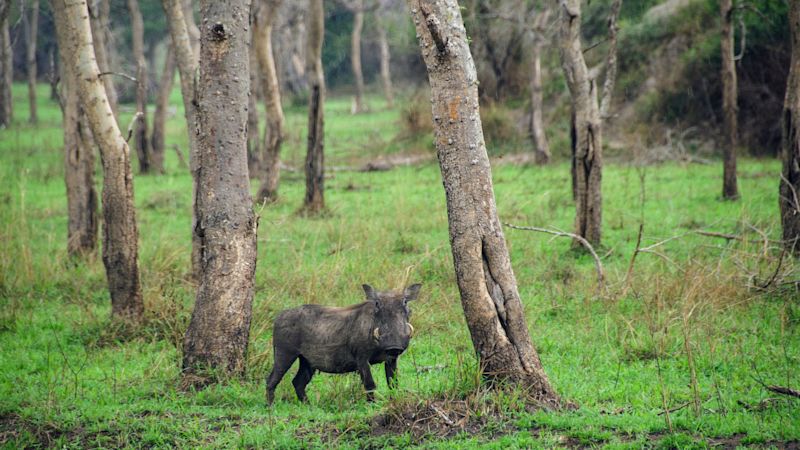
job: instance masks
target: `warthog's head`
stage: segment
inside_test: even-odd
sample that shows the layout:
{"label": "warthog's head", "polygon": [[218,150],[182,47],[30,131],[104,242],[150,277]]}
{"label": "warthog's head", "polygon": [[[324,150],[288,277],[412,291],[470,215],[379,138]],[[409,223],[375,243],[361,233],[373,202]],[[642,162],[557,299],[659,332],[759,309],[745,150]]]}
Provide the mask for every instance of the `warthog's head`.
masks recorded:
{"label": "warthog's head", "polygon": [[366,284],[362,286],[366,294],[367,301],[372,303],[374,307],[374,324],[371,337],[377,346],[388,355],[397,357],[406,350],[414,330],[409,321],[410,311],[408,307],[408,302],[417,299],[421,285],[416,283],[400,291],[379,292]]}

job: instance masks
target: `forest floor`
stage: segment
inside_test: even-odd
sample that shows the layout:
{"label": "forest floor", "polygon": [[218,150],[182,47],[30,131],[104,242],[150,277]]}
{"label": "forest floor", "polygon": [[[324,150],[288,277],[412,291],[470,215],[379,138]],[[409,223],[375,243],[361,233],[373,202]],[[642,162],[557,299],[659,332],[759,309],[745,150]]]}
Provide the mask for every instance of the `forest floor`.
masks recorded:
{"label": "forest floor", "polygon": [[[756,446],[798,448],[800,440],[800,399],[770,392],[766,385],[800,388],[800,302],[798,265],[772,241],[780,238],[777,198],[780,163],[773,160],[740,160],[740,202],[720,202],[721,164],[607,165],[604,170],[604,246],[598,250],[607,280],[599,287],[592,257],[571,249],[570,239],[507,228],[505,232],[534,342],[554,387],[577,408],[558,412],[538,410],[520,390],[485,391],[478,383],[476,364],[454,280],[443,189],[428,138],[402,139],[398,111],[381,110],[375,96],[372,114],[349,116],[349,98],[333,98],[326,103],[326,162],[337,169],[326,179],[328,214],[316,219],[297,215],[304,191],[303,173],[285,172],[278,203],[259,207],[258,262],[247,376],[196,392],[179,390],[180,346],[195,296],[189,277],[191,178],[170,149],[166,175],[136,175],[135,192],[140,235],[140,264],[148,319],[140,330],[124,329],[109,322],[109,302],[101,259],[71,260],[66,255],[66,214],[59,109],[40,92],[40,125],[26,125],[25,88],[15,85],[17,125],[0,135],[0,447],[131,447],[376,448],[390,446],[520,448],[540,447],[685,448]],[[411,282],[423,283],[421,298],[412,305],[416,337],[399,362],[399,389],[389,392],[379,367],[374,368],[378,387],[376,403],[367,403],[357,375],[317,375],[308,387],[309,404],[297,403],[288,376],[279,387],[274,407],[264,405],[264,379],[271,365],[271,322],[279,310],[304,303],[344,305],[361,301],[361,283],[393,289]],[[570,230],[574,212],[566,161],[543,167],[501,163],[493,169],[498,208],[502,222]],[[286,165],[302,168],[306,119],[303,106],[287,107]],[[347,170],[387,154],[429,155],[429,162],[382,171]],[[167,141],[186,151],[185,125],[180,108],[169,122]],[[123,106],[123,130],[130,119],[130,108]],[[641,225],[641,248],[632,264]]]}

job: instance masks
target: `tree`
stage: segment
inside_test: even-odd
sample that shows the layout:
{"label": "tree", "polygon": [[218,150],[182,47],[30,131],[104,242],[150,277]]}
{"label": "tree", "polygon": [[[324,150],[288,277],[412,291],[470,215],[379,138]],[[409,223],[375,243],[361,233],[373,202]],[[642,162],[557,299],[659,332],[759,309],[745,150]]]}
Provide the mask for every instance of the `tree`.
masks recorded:
{"label": "tree", "polygon": [[449,231],[457,281],[466,320],[484,377],[490,380],[516,383],[530,390],[543,404],[555,407],[561,403],[559,397],[549,382],[530,337],[502,229],[497,214],[489,161],[484,141],[478,102],[478,82],[457,0],[406,0],[412,13],[430,83],[436,147],[445,189],[449,223]]}
{"label": "tree", "polygon": [[[255,44],[249,46],[250,82],[251,89],[248,101],[248,124],[247,128],[248,132],[247,148],[249,177],[253,179],[257,177],[260,164],[260,157],[261,147],[260,143],[259,122],[257,103],[259,96],[259,86],[260,70],[256,56]],[[251,16],[250,21],[252,25],[250,29],[251,33],[251,42],[254,42],[256,29],[255,24],[255,5],[251,9]]]}
{"label": "tree", "polygon": [[130,163],[130,150],[115,121],[103,84],[95,57],[89,18],[88,6],[85,0],[53,0],[54,16],[56,20],[59,47],[63,54],[62,61],[71,61],[82,106],[95,141],[100,149],[104,175],[102,197],[104,225],[103,230],[103,261],[106,271],[112,303],[112,317],[119,320],[139,322],[143,315],[143,305],[138,268],[138,232],[135,215],[133,186]]}
{"label": "tree", "polygon": [[170,42],[167,46],[167,52],[165,57],[163,70],[159,82],[155,109],[153,117],[153,129],[150,140],[151,154],[151,161],[152,170],[157,173],[164,173],[165,136],[164,135],[166,119],[166,114],[169,104],[169,97],[172,90],[176,68],[176,59],[173,45]]}
{"label": "tree", "polygon": [[34,125],[38,122],[36,89],[37,73],[37,68],[36,53],[39,16],[39,0],[32,0],[30,7],[30,14],[23,17],[26,39],[26,64],[28,83],[29,113],[29,122]]}
{"label": "tree", "polygon": [[90,15],[91,32],[94,44],[94,50],[96,59],[100,72],[105,74],[102,79],[110,106],[115,116],[117,113],[118,95],[112,78],[109,73],[111,70],[114,50],[112,35],[110,31],[110,0],[98,0],[89,4]]}
{"label": "tree", "polygon": [[724,127],[723,158],[723,190],[722,197],[726,200],[735,200],[739,198],[736,170],[736,150],[738,130],[737,119],[737,80],[734,56],[733,9],[732,0],[720,0],[721,24],[721,52],[722,60],[721,75],[723,87],[723,105]]}
{"label": "tree", "polygon": [[[575,233],[596,246],[601,243],[602,207],[601,183],[602,179],[602,120],[601,109],[598,105],[596,82],[590,75],[585,62],[581,41],[581,11],[580,0],[560,0],[560,49],[562,66],[572,99],[572,173],[573,193],[576,203]],[[616,22],[621,4],[621,0],[615,0],[612,4],[608,22],[609,34],[609,49],[606,65],[606,82],[604,86],[602,104],[608,109],[610,104],[616,70]],[[582,245],[575,239],[572,245],[576,247]]]}
{"label": "tree", "polygon": [[12,1],[0,1],[0,128],[9,126],[13,120],[13,101],[11,87],[13,79],[13,53],[12,44],[9,31],[9,20],[11,5]]}
{"label": "tree", "polygon": [[785,96],[782,120],[782,145],[781,152],[783,164],[779,193],[779,198],[784,245],[795,255],[800,254],[800,190],[800,2],[790,2],[789,20],[791,37],[791,61]]}
{"label": "tree", "polygon": [[353,25],[351,37],[351,67],[355,82],[355,90],[354,104],[352,112],[356,114],[364,112],[366,109],[364,103],[364,82],[361,61],[361,36],[363,28],[364,10],[364,0],[352,0],[346,1],[342,0],[343,4],[353,15]]}
{"label": "tree", "polygon": [[394,98],[390,66],[390,51],[386,31],[387,15],[391,14],[389,7],[391,0],[383,0],[375,13],[378,35],[378,42],[380,53],[380,76],[383,89],[387,104],[387,108],[393,108],[394,104]]}
{"label": "tree", "polygon": [[80,104],[78,89],[78,81],[75,77],[73,68],[69,61],[64,59],[68,56],[64,49],[60,49],[62,80],[59,100],[62,111],[63,122],[65,183],[67,195],[68,224],[67,245],[68,255],[77,257],[94,252],[96,248],[98,228],[97,207],[98,202],[94,184],[94,169],[95,159],[91,134]]}
{"label": "tree", "polygon": [[151,148],[148,136],[147,103],[147,93],[148,79],[147,64],[144,53],[144,26],[142,17],[139,7],[138,0],[128,0],[128,7],[131,18],[132,42],[132,50],[137,69],[136,76],[136,93],[137,117],[134,132],[134,140],[139,161],[140,173],[149,173],[151,169]]}
{"label": "tree", "polygon": [[321,56],[322,45],[324,34],[324,10],[322,0],[309,0],[309,5],[306,62],[306,71],[310,93],[309,108],[307,153],[305,165],[306,183],[306,192],[303,208],[306,213],[314,214],[322,211],[324,207],[324,112],[325,84]]}
{"label": "tree", "polygon": [[197,135],[195,131],[197,101],[195,89],[195,75],[198,65],[197,54],[193,45],[192,29],[196,29],[190,7],[181,0],[162,0],[162,5],[164,9],[180,76],[181,90],[188,135],[190,162],[190,169],[193,180],[192,249],[192,272],[194,280],[200,280],[202,267],[200,259],[201,255],[201,244],[200,225],[198,221],[198,208],[197,204],[199,167],[197,163],[198,157],[198,148]]}
{"label": "tree", "polygon": [[280,172],[279,168],[280,158],[280,151],[283,138],[284,115],[282,109],[280,87],[277,74],[272,44],[272,34],[273,24],[283,0],[257,0],[255,18],[253,23],[254,37],[253,47],[260,67],[263,82],[262,91],[264,96],[267,118],[263,150],[261,184],[256,197],[256,202],[274,201],[277,197]]}
{"label": "tree", "polygon": [[533,36],[530,47],[531,51],[531,74],[530,89],[531,101],[530,132],[534,153],[535,161],[539,164],[547,164],[550,160],[551,154],[544,126],[541,65],[541,52],[545,41],[544,37],[546,26],[550,13],[549,8],[535,14],[531,28]]}
{"label": "tree", "polygon": [[250,36],[248,32],[250,4],[249,0],[232,0],[228,2],[201,0],[200,9],[203,26],[201,33],[200,73],[196,91],[199,169],[197,198],[198,224],[201,240],[201,259],[203,266],[193,314],[185,336],[183,350],[183,369],[186,374],[201,375],[204,369],[217,369],[230,374],[244,373],[248,345],[256,261],[256,233],[257,223],[250,194],[247,163],[247,113],[249,89],[249,64],[248,49]]}

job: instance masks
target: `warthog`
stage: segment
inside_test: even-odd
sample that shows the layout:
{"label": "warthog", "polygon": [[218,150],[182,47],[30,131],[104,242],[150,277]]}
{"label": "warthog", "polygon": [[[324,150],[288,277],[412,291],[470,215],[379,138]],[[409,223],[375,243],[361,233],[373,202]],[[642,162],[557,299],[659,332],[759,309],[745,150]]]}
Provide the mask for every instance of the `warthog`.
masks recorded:
{"label": "warthog", "polygon": [[397,358],[407,349],[413,330],[409,318],[408,302],[417,298],[421,285],[414,284],[401,291],[378,292],[365,283],[366,302],[346,307],[332,307],[316,305],[305,305],[281,312],[275,320],[273,330],[274,367],[267,379],[267,402],[272,404],[276,387],[296,359],[300,360],[299,369],[292,382],[299,401],[306,402],[305,388],[317,370],[328,373],[345,373],[358,371],[367,393],[367,399],[373,402],[375,385],[369,365],[384,362],[387,381],[390,387],[394,387]]}

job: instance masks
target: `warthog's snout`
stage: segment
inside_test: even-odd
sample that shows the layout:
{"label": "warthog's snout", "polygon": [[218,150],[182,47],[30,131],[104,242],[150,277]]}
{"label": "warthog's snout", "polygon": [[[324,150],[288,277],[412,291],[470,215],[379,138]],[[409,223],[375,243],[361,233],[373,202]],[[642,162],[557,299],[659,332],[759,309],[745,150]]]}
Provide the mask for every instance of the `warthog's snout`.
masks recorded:
{"label": "warthog's snout", "polygon": [[400,355],[404,352],[406,348],[402,347],[395,347],[391,348],[386,348],[386,353],[390,356],[396,357]]}

